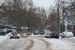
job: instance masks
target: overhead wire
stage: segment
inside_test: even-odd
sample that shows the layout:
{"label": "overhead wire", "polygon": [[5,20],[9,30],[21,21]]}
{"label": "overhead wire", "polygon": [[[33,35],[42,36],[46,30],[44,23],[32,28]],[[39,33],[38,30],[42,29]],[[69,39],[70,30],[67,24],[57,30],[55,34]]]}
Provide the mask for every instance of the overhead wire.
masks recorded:
{"label": "overhead wire", "polygon": [[38,0],[36,4],[34,5],[37,5],[39,1],[40,0]]}

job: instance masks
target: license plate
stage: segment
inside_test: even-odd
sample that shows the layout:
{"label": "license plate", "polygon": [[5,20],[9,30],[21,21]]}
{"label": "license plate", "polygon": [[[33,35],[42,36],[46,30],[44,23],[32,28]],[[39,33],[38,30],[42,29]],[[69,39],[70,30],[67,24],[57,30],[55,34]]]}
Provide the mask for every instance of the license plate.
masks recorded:
{"label": "license plate", "polygon": [[25,34],[27,33],[23,33],[23,35]]}
{"label": "license plate", "polygon": [[54,36],[56,36],[55,34]]}
{"label": "license plate", "polygon": [[14,37],[16,37],[15,35]]}

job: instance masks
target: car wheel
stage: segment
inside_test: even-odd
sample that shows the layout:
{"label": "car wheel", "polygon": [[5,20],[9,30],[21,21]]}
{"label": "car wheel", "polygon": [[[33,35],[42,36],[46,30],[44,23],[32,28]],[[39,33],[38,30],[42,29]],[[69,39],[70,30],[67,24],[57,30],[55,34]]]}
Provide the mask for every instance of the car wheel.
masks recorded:
{"label": "car wheel", "polygon": [[59,39],[59,37],[56,38]]}
{"label": "car wheel", "polygon": [[52,35],[51,38],[53,38]]}
{"label": "car wheel", "polygon": [[12,39],[11,36],[10,39]]}
{"label": "car wheel", "polygon": [[65,38],[65,36],[62,37]]}
{"label": "car wheel", "polygon": [[51,36],[48,38],[53,38]]}
{"label": "car wheel", "polygon": [[19,37],[18,38],[19,40]]}

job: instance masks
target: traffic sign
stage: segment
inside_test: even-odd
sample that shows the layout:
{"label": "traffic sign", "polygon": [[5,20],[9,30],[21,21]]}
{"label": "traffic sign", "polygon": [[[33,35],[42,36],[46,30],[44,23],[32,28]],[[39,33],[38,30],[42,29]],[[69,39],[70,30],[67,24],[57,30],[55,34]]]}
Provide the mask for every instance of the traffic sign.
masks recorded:
{"label": "traffic sign", "polygon": [[66,19],[67,15],[65,12],[64,19]]}

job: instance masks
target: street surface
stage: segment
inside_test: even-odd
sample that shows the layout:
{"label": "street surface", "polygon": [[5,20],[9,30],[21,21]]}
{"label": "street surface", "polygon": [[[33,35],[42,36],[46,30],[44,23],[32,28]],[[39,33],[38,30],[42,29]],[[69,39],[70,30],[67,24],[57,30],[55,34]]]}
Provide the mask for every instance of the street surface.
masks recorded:
{"label": "street surface", "polygon": [[65,38],[60,39],[54,38],[46,38],[42,35],[30,35],[29,37],[25,37],[18,39],[13,39],[7,38],[4,42],[0,43],[0,50],[75,50],[75,39]]}
{"label": "street surface", "polygon": [[0,45],[0,50],[24,50],[25,47],[26,49],[26,45],[27,47],[30,43],[30,41],[23,38],[19,39],[7,39],[6,41],[1,44]]}

